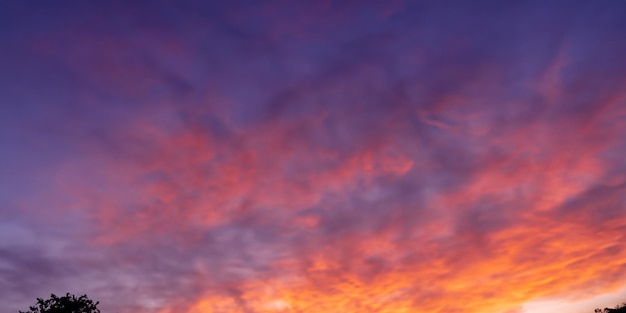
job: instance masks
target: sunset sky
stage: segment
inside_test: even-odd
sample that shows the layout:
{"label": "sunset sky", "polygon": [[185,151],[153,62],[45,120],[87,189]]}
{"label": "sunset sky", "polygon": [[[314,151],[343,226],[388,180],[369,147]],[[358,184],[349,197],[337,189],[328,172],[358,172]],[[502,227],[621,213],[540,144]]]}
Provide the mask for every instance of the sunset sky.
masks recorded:
{"label": "sunset sky", "polygon": [[4,0],[0,2],[0,312],[16,313],[53,294],[88,294],[105,313],[590,313],[596,308],[626,302],[626,1],[374,1],[364,0],[82,1]]}

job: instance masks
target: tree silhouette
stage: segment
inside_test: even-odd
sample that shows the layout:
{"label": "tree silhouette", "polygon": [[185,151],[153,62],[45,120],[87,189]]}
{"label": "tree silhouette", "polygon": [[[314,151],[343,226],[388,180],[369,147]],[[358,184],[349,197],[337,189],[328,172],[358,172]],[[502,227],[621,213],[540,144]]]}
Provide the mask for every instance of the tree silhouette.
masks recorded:
{"label": "tree silhouette", "polygon": [[51,299],[45,300],[37,297],[37,303],[35,306],[31,306],[29,310],[24,312],[20,311],[18,313],[101,313],[97,306],[99,302],[94,302],[85,295],[83,295],[77,298],[75,295],[70,295],[68,292],[65,296],[59,297],[51,293]]}
{"label": "tree silhouette", "polygon": [[597,313],[626,313],[626,303],[621,304],[623,305],[619,305],[614,308],[597,309],[596,308],[594,312]]}

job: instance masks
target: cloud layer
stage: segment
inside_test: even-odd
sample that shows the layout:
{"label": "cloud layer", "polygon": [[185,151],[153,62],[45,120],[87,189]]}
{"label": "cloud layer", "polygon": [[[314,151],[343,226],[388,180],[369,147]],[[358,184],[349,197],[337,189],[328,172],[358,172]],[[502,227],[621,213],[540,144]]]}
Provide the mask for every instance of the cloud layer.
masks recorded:
{"label": "cloud layer", "polygon": [[624,4],[613,2],[559,4],[486,2],[478,3],[285,1],[179,2],[156,1],[142,4],[0,4],[1,29],[0,118],[0,308],[4,311],[23,309],[50,293],[85,293],[101,302],[103,311],[164,313],[273,312],[516,312],[526,302],[541,299],[581,299],[622,288],[626,273],[626,81]]}

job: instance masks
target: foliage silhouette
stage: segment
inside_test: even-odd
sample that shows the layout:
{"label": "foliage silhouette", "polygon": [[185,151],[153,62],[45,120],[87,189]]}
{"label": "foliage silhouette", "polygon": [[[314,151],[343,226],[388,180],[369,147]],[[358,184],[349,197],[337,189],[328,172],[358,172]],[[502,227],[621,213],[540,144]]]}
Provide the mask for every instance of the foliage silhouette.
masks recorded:
{"label": "foliage silhouette", "polygon": [[594,313],[626,313],[626,303],[621,304],[623,305],[619,305],[614,308],[595,309]]}
{"label": "foliage silhouette", "polygon": [[68,292],[65,296],[59,297],[51,293],[51,299],[45,300],[37,297],[37,303],[35,306],[31,306],[28,311],[19,311],[19,313],[101,313],[97,306],[99,302],[94,302],[85,295],[83,295],[77,298],[75,295],[70,295]]}

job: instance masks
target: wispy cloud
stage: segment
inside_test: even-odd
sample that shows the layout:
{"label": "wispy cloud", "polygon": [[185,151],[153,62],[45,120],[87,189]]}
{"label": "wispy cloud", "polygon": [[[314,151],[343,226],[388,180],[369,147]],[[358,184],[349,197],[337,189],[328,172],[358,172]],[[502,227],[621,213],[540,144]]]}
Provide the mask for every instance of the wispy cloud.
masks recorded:
{"label": "wispy cloud", "polygon": [[3,54],[2,99],[2,172],[0,198],[0,291],[0,307],[10,311],[27,307],[33,299],[54,292],[87,293],[110,312],[474,312],[519,310],[528,301],[547,298],[580,299],[622,288],[626,270],[625,152],[626,116],[624,23],[618,13],[622,4],[498,4],[436,3],[340,4],[336,2],[204,4],[189,1],[174,6],[162,2],[139,5],[120,4],[73,5],[66,8],[2,4],[24,19],[6,19],[13,28],[2,30]]}

